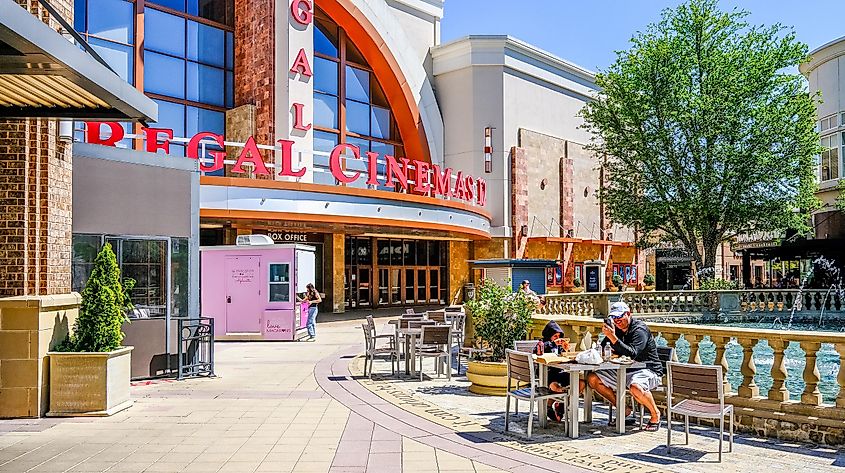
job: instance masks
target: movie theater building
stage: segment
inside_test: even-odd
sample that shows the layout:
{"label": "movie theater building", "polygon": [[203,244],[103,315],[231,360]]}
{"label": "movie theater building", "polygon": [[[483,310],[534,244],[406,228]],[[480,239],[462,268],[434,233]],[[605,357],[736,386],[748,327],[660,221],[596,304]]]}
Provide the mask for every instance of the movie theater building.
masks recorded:
{"label": "movie theater building", "polygon": [[[76,8],[87,21],[76,25],[128,80],[159,104],[159,121],[146,127],[88,123],[76,138],[89,148],[120,146],[140,160],[153,153],[198,166],[198,231],[189,235],[186,246],[234,244],[238,234],[267,234],[275,241],[305,243],[317,247],[316,287],[326,294],[323,311],[444,304],[461,300],[464,283],[479,279],[468,261],[498,258],[535,258],[555,261],[546,278],[551,291],[565,291],[583,274],[585,261],[600,265],[608,281],[615,270],[634,283],[641,278],[632,232],[607,222],[595,192],[601,184],[597,160],[583,148],[589,141],[577,113],[596,90],[592,73],[516,39],[503,36],[472,36],[440,45],[441,0],[147,0],[79,0]],[[191,228],[175,225],[162,231],[172,247]]]}

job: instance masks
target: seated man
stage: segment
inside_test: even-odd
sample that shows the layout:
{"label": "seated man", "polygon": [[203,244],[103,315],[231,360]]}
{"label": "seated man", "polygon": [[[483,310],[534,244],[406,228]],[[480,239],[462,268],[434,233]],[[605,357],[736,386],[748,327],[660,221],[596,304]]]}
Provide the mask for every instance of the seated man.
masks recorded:
{"label": "seated man", "polygon": [[[660,428],[660,413],[650,391],[660,385],[663,368],[658,356],[655,340],[647,325],[643,322],[632,318],[629,306],[620,300],[611,306],[609,316],[615,327],[603,325],[602,331],[605,336],[601,346],[610,343],[614,354],[627,356],[636,361],[645,363],[647,368],[627,370],[626,385],[634,398],[649,410],[651,417],[644,430],[655,432]],[[613,370],[602,370],[587,375],[587,382],[593,389],[613,404],[616,403],[617,372]],[[626,411],[626,417],[631,411],[630,406]]]}

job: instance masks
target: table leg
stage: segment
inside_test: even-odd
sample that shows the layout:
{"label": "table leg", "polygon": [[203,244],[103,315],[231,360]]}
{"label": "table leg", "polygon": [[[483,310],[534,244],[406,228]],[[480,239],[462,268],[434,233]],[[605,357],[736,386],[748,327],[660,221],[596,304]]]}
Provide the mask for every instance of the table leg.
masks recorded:
{"label": "table leg", "polygon": [[410,352],[409,335],[405,333],[404,340],[404,349],[405,367],[405,371],[406,375],[410,375]]}
{"label": "table leg", "polygon": [[[547,421],[546,408],[542,404],[538,402],[538,411],[539,425],[541,429],[545,429],[547,426]],[[539,386],[547,386],[548,372],[548,367],[545,363],[541,363],[539,373],[540,371],[540,375]]]}
{"label": "table leg", "polygon": [[579,437],[579,397],[578,392],[579,382],[579,372],[575,371],[571,371],[569,379],[569,420],[568,433],[569,437],[574,439]]}
{"label": "table leg", "polygon": [[617,431],[620,435],[625,433],[625,421],[626,417],[625,412],[626,386],[626,367],[620,365],[620,367],[617,371],[616,408],[616,413],[617,417],[616,421]]}
{"label": "table leg", "polygon": [[416,356],[415,358],[416,345],[415,341],[416,335],[412,335],[410,339],[411,348],[410,346],[411,354],[411,368],[412,374],[415,374],[417,370],[416,365]]}

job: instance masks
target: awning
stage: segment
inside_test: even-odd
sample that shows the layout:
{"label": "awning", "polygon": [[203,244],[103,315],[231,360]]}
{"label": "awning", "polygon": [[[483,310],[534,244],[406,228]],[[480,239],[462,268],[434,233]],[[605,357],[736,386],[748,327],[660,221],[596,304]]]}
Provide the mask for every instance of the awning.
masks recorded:
{"label": "awning", "polygon": [[469,260],[468,262],[475,268],[492,268],[499,267],[522,268],[543,268],[557,266],[557,261],[546,259],[486,259],[484,260]]}
{"label": "awning", "polygon": [[93,120],[130,120],[157,121],[157,105],[125,81],[103,64],[51,28],[12,0],[0,0],[0,118],[48,117]]}

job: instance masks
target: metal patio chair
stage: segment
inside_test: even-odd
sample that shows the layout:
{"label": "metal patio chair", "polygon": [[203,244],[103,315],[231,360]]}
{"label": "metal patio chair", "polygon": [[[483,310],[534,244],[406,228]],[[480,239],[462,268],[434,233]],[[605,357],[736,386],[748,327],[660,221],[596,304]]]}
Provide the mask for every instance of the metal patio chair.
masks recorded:
{"label": "metal patio chair", "polygon": [[[529,401],[527,436],[531,438],[533,423],[533,413],[536,402],[541,401],[541,406],[545,406],[545,401],[551,399],[562,401],[565,409],[564,418],[569,420],[568,409],[568,389],[562,393],[555,392],[544,386],[538,386],[535,367],[535,363],[531,354],[508,349],[506,352],[508,377],[507,386],[505,422],[505,431],[509,431],[510,400],[512,396],[518,404],[518,400]],[[512,390],[511,384],[513,380],[517,380],[517,389]],[[528,383],[527,387],[518,388],[520,382]],[[545,410],[541,408],[537,415],[545,415]]]}
{"label": "metal patio chair", "polygon": [[539,341],[537,340],[514,340],[514,350],[520,352],[532,354]]}
{"label": "metal patio chair", "polygon": [[427,318],[436,322],[441,323],[446,323],[446,312],[442,310],[438,310],[434,311],[427,311]]}
{"label": "metal patio chair", "polygon": [[416,350],[416,354],[419,358],[420,381],[423,381],[423,358],[434,358],[438,377],[442,375],[442,363],[436,363],[443,358],[447,367],[447,379],[451,381],[451,352],[450,348],[452,336],[451,331],[452,329],[450,325],[436,325],[430,324],[421,326],[420,343]]}
{"label": "metal patio chair", "polygon": [[376,340],[373,332],[368,324],[362,324],[361,326],[364,333],[365,341],[365,353],[364,376],[369,376],[372,380],[373,361],[378,356],[386,356],[390,357],[392,374],[396,373],[399,367],[399,362],[395,346],[393,347],[377,347]]}
{"label": "metal patio chair", "polygon": [[[667,452],[671,450],[671,438],[672,432],[671,423],[673,414],[679,414],[684,416],[686,444],[689,444],[689,417],[695,417],[701,419],[719,419],[719,444],[718,461],[721,462],[725,415],[729,417],[729,447],[728,452],[732,452],[734,425],[734,412],[733,405],[724,403],[722,366],[716,365],[702,365],[672,362],[667,362],[667,391],[666,395],[667,411]],[[686,398],[673,405],[673,394],[684,396]],[[709,399],[717,399],[718,403],[703,401],[699,398]]]}

